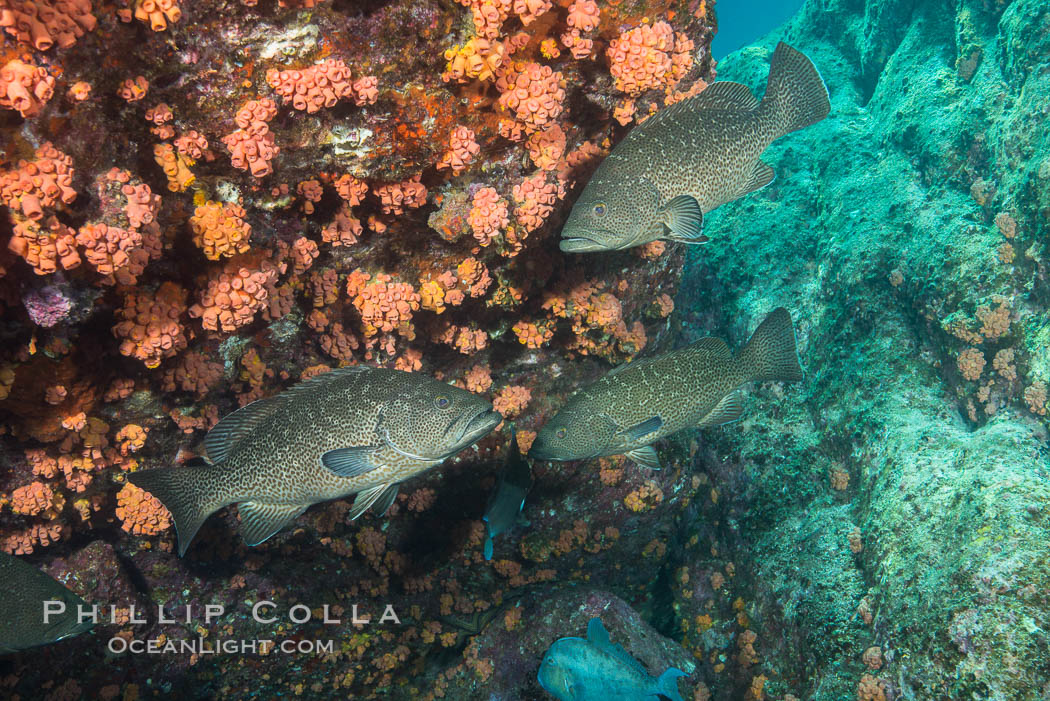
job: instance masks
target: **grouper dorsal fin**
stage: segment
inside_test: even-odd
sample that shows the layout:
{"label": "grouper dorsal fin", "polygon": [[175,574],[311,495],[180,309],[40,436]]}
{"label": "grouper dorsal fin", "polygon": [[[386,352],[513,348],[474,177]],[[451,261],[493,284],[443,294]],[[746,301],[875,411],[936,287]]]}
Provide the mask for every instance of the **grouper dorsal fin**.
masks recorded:
{"label": "grouper dorsal fin", "polygon": [[307,506],[299,505],[274,504],[255,502],[243,502],[238,505],[238,511],[241,517],[241,524],[240,529],[243,540],[249,546],[259,545],[281,530],[306,510]]}
{"label": "grouper dorsal fin", "polygon": [[727,344],[721,339],[714,337],[705,337],[692,344],[691,347],[696,350],[705,352],[710,355],[713,359],[722,359],[727,360],[732,358],[732,354]]}
{"label": "grouper dorsal fin", "polygon": [[600,618],[594,617],[589,621],[587,631],[587,640],[597,648],[613,656],[639,673],[648,678],[648,673],[643,666],[620,645],[612,643],[607,632],[602,623]]}
{"label": "grouper dorsal fin", "polygon": [[668,121],[681,118],[689,120],[689,114],[704,111],[750,112],[758,108],[759,103],[748,86],[732,81],[716,81],[710,85],[700,94],[660,109],[657,113],[642,122],[636,129],[650,129],[655,128]]}
{"label": "grouper dorsal fin", "polygon": [[368,372],[373,369],[365,365],[356,365],[336,369],[316,375],[293,386],[284,393],[293,396],[307,392],[341,378]]}
{"label": "grouper dorsal fin", "polygon": [[209,460],[214,463],[220,463],[228,457],[235,445],[269,416],[286,401],[286,395],[276,395],[255,401],[233,412],[222,419],[209,431],[204,440],[205,449]]}
{"label": "grouper dorsal fin", "polygon": [[708,86],[705,90],[691,100],[682,102],[691,102],[692,108],[698,110],[741,110],[750,111],[759,108],[759,102],[748,86],[737,82],[729,81],[716,81]]}

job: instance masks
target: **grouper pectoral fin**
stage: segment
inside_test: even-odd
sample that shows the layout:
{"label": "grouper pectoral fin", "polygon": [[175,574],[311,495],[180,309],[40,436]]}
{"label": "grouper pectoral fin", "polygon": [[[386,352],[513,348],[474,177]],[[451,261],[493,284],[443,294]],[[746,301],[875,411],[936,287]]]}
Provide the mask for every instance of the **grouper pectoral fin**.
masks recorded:
{"label": "grouper pectoral fin", "polygon": [[740,197],[763,188],[770,184],[775,178],[775,172],[769,165],[759,160],[756,163],[749,179],[743,185],[737,196]]}
{"label": "grouper pectoral fin", "polygon": [[710,413],[701,420],[698,426],[705,427],[720,425],[733,422],[740,419],[744,411],[744,397],[743,392],[736,390],[724,396]]}
{"label": "grouper pectoral fin", "polygon": [[241,517],[241,534],[245,543],[250,546],[256,546],[267,540],[286,526],[306,510],[307,506],[295,505],[273,504],[255,502],[242,502],[237,506]]}
{"label": "grouper pectoral fin", "polygon": [[349,513],[349,520],[354,520],[361,516],[364,512],[383,497],[391,488],[396,496],[397,485],[386,484],[382,484],[357,493],[354,503]]}
{"label": "grouper pectoral fin", "polygon": [[709,239],[702,233],[703,219],[703,213],[699,204],[693,196],[685,194],[673,198],[659,210],[658,214],[660,219],[668,230],[664,238],[690,244],[706,243]]}
{"label": "grouper pectoral fin", "polygon": [[346,448],[337,449],[325,452],[321,457],[322,464],[332,472],[341,477],[354,477],[366,474],[374,470],[379,466],[375,460],[380,447],[376,446],[354,446]]}
{"label": "grouper pectoral fin", "polygon": [[654,416],[618,432],[617,436],[623,437],[628,442],[632,442],[640,440],[651,433],[661,428],[663,424],[663,419],[659,416]]}
{"label": "grouper pectoral fin", "polygon": [[397,497],[399,486],[399,482],[389,486],[381,495],[377,500],[375,504],[375,510],[378,515],[384,516]]}
{"label": "grouper pectoral fin", "polygon": [[661,467],[657,453],[654,447],[650,446],[644,446],[624,453],[631,459],[639,465],[651,469],[660,469]]}

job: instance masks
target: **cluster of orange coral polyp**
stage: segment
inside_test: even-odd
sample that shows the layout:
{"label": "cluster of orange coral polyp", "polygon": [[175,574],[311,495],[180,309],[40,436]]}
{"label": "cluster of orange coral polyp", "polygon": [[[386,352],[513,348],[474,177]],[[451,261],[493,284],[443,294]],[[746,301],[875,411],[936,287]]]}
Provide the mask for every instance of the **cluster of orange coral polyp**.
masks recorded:
{"label": "cluster of orange coral polyp", "polygon": [[420,309],[421,297],[409,283],[393,282],[391,276],[379,272],[374,280],[363,285],[353,298],[353,303],[361,315],[364,326],[363,330],[366,336],[375,336],[379,331],[390,332],[400,328],[409,328],[414,311]]}
{"label": "cluster of orange coral polyp", "polygon": [[356,82],[351,82],[351,71],[342,60],[330,58],[306,69],[279,71],[272,69],[267,71],[267,82],[286,102],[291,104],[295,109],[313,113],[325,107],[333,107],[340,99],[353,98],[358,105],[374,102],[377,97],[377,81],[374,77],[363,78]]}
{"label": "cluster of orange coral polyp", "polygon": [[556,119],[562,111],[565,92],[562,83],[562,74],[537,63],[516,63],[497,80],[497,86],[501,92],[498,103],[501,108],[511,112],[518,123],[530,134]]}
{"label": "cluster of orange coral polyp", "polygon": [[425,204],[427,191],[425,186],[421,184],[421,174],[413,178],[399,183],[386,184],[376,187],[375,193],[379,200],[384,214],[400,215],[409,209],[415,209]]}
{"label": "cluster of orange coral polyp", "polygon": [[504,42],[493,41],[475,36],[463,45],[446,50],[444,56],[447,62],[445,71],[441,77],[446,82],[457,82],[464,83],[471,79],[488,80],[493,79],[502,65],[505,52]]}
{"label": "cluster of orange coral polyp", "polygon": [[36,160],[30,162],[23,160],[19,161],[17,170],[0,173],[0,201],[14,211],[19,212],[34,221],[43,218],[43,209],[53,207],[60,203],[70,204],[76,197],[76,193],[71,186],[74,172],[71,158],[56,149],[49,142],[42,145],[35,153]]}
{"label": "cluster of orange coral polyp", "polygon": [[157,32],[165,30],[169,22],[173,23],[178,22],[181,17],[181,10],[176,0],[136,0],[134,17],[139,20],[149,25],[152,30]]}
{"label": "cluster of orange coral polyp", "polygon": [[97,23],[96,18],[92,15],[91,0],[35,0],[31,2],[20,2],[16,0],[12,2],[6,1],[0,4],[0,26],[17,41],[30,44],[38,51],[46,51],[56,43],[63,49],[73,46],[78,38],[93,30]]}
{"label": "cluster of orange coral polyp", "polygon": [[248,251],[250,247],[251,227],[244,219],[246,213],[242,206],[232,203],[223,203],[210,201],[196,208],[190,219],[190,224],[194,234],[193,241],[204,253],[209,260],[218,260],[222,257],[230,257]]}
{"label": "cluster of orange coral polyp", "polygon": [[124,355],[142,360],[148,368],[156,368],[164,358],[173,356],[186,347],[187,341],[179,319],[185,310],[186,292],[176,283],[164,282],[154,295],[144,290],[136,290],[129,293],[125,299],[124,306],[118,313],[118,322],[113,328],[113,333],[123,340],[119,351]]}
{"label": "cluster of orange coral polyp", "polygon": [[24,117],[36,116],[53,94],[55,80],[44,68],[30,65],[16,59],[10,61],[0,69],[0,106],[16,110]]}
{"label": "cluster of orange coral polyp", "polygon": [[530,157],[535,165],[542,170],[554,170],[560,162],[566,147],[566,135],[559,125],[553,124],[542,130],[532,134],[526,142]]}
{"label": "cluster of orange coral polyp", "polygon": [[[112,275],[123,271],[133,264],[133,253],[141,249],[143,242],[142,236],[138,231],[122,229],[104,224],[87,224],[80,229],[76,237],[77,243],[84,247],[87,260],[101,275]],[[141,268],[136,271],[130,271],[130,281],[141,272]]]}
{"label": "cluster of orange coral polyp", "polygon": [[480,245],[487,246],[498,233],[509,224],[508,209],[508,203],[500,197],[498,192],[493,187],[484,187],[476,191],[472,200],[472,208],[468,216],[468,222],[471,227],[474,237]]}
{"label": "cluster of orange coral polyp", "polygon": [[513,195],[518,204],[515,210],[515,214],[518,221],[524,228],[526,232],[530,232],[541,226],[546,219],[551,213],[558,197],[556,184],[547,182],[542,171],[513,187]]}
{"label": "cluster of orange coral polyp", "polygon": [[61,509],[64,501],[61,495],[57,495],[52,488],[43,482],[36,481],[12,491],[10,498],[13,511],[18,514],[34,516],[43,514],[46,518],[54,518]]}
{"label": "cluster of orange coral polyp", "polygon": [[150,536],[160,534],[169,529],[171,524],[170,513],[155,497],[132,484],[128,483],[117,493],[117,502],[116,515],[120,519],[123,530],[132,534]]}
{"label": "cluster of orange coral polyp", "polygon": [[195,176],[189,168],[191,164],[185,155],[180,152],[176,152],[173,146],[167,143],[154,145],[154,160],[162,169],[168,181],[168,189],[173,192],[183,192],[196,180]]}
{"label": "cluster of orange coral polyp", "polygon": [[191,130],[174,139],[174,145],[180,154],[187,158],[194,160],[200,159],[204,154],[208,147],[208,142],[205,137],[195,130]]}
{"label": "cluster of orange coral polyp", "polygon": [[539,325],[535,323],[522,320],[516,323],[512,328],[520,343],[531,349],[537,349],[541,347],[552,339],[554,334],[550,324]]}
{"label": "cluster of orange coral polyp", "polygon": [[200,318],[205,329],[228,332],[250,323],[258,312],[266,307],[270,296],[270,290],[277,277],[278,270],[266,260],[257,270],[230,260],[224,270],[210,278],[206,289],[202,292],[199,303],[192,306],[189,311],[192,317]]}
{"label": "cluster of orange coral polyp", "polygon": [[356,206],[362,203],[368,191],[368,185],[364,182],[356,178],[349,174],[344,174],[334,180],[333,184],[341,198],[350,206]]}
{"label": "cluster of orange coral polyp", "polygon": [[142,100],[148,92],[149,86],[147,79],[144,76],[140,75],[133,78],[128,78],[122,82],[117,94],[129,103]]}
{"label": "cluster of orange coral polyp", "polygon": [[231,154],[231,164],[236,168],[249,171],[255,177],[260,178],[270,174],[272,170],[271,161],[279,152],[279,147],[275,145],[273,135],[269,129],[268,123],[276,114],[276,104],[270,99],[248,101],[236,114],[235,121],[239,129],[223,137],[222,141]]}
{"label": "cluster of orange coral polyp", "polygon": [[8,245],[9,250],[22,257],[38,275],[50,274],[61,268],[67,270],[75,268],[80,265],[81,259],[76,247],[75,235],[72,229],[58,221],[54,216],[50,216],[42,223],[16,216],[13,235]]}
{"label": "cluster of orange coral polyp", "polygon": [[648,90],[657,88],[672,89],[691,67],[693,43],[683,33],[676,34],[667,22],[660,21],[651,25],[644,24],[627,31],[611,42],[607,52],[607,56],[616,87],[629,95],[636,96]]}
{"label": "cluster of orange coral polyp", "polygon": [[457,126],[449,136],[449,149],[437,165],[438,170],[451,169],[453,175],[458,175],[466,170],[480,151],[480,146],[475,140],[475,135],[474,131],[464,126]]}
{"label": "cluster of orange coral polyp", "polygon": [[525,408],[531,399],[531,393],[528,388],[521,386],[506,386],[497,395],[493,401],[493,408],[505,418],[510,419],[519,415]]}

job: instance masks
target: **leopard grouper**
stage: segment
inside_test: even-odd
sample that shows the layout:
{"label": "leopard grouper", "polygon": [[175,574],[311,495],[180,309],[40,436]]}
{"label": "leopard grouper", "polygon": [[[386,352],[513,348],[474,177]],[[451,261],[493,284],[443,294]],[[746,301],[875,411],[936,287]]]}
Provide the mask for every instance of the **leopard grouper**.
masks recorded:
{"label": "leopard grouper", "polygon": [[359,365],[327,372],[277,395],[251,403],[222,419],[204,439],[209,463],[131,473],[128,480],[157,497],[173,515],[182,556],[205,518],[225,505],[238,503],[242,536],[248,545],[258,545],[279,531],[314,503],[357,494],[349,518],[356,518],[374,504],[384,514],[396,496],[399,483],[432,468],[490,433],[503,419],[486,399],[422,374]]}
{"label": "leopard grouper", "polygon": [[649,358],[634,361],[613,370],[593,384],[576,392],[539,432],[528,454],[535,459],[564,461],[625,454],[644,467],[658,468],[660,464],[652,442],[688,427],[710,427],[735,421],[742,415],[744,406],[743,385],[753,381],[799,381],[803,376],[797,353],[794,329],[787,309],[779,308],[769,314],[757,328],[746,345],[734,356],[724,341],[713,337],[704,338],[684,348]]}

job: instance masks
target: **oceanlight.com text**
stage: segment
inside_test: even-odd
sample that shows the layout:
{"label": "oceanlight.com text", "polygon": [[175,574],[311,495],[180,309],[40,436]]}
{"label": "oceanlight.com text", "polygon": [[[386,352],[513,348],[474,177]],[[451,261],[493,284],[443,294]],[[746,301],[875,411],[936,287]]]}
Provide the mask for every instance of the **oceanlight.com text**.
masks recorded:
{"label": "oceanlight.com text", "polygon": [[179,640],[162,639],[130,640],[120,637],[115,637],[108,640],[107,649],[114,654],[136,654],[247,655],[251,654],[268,655],[272,653],[291,654],[333,654],[335,641],[307,639],[298,640],[286,639],[279,641],[268,639],[240,640],[236,639],[206,640],[202,637]]}

